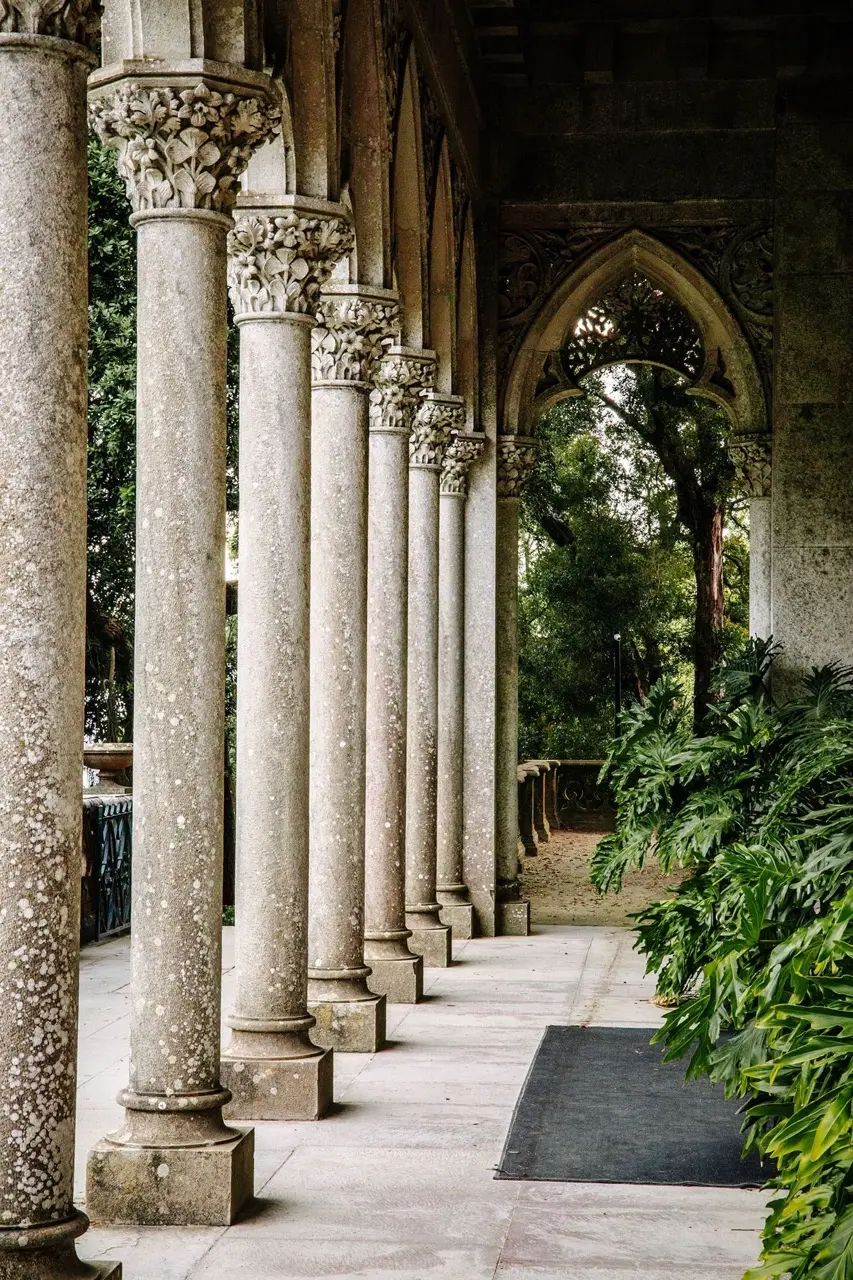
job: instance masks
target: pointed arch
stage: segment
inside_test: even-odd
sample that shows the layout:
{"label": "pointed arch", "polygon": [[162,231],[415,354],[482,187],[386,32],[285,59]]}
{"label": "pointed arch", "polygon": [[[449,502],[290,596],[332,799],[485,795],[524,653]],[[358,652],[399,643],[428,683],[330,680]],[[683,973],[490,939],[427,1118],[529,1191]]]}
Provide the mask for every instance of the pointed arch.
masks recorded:
{"label": "pointed arch", "polygon": [[427,275],[427,214],[417,94],[417,75],[414,52],[411,48],[405,66],[400,97],[393,168],[393,189],[392,193],[394,285],[400,293],[401,302],[402,340],[405,346],[423,348],[428,325],[426,310],[428,280]]}
{"label": "pointed arch", "polygon": [[586,258],[550,295],[538,312],[511,367],[504,399],[503,430],[529,434],[544,411],[562,399],[583,393],[552,375],[555,357],[590,307],[629,274],[640,273],[680,303],[697,325],[701,338],[705,361],[689,392],[712,400],[728,413],[737,432],[764,432],[767,428],[767,405],[760,375],[744,331],[715,288],[693,265],[673,249],[640,230],[631,230]]}
{"label": "pointed arch", "polygon": [[430,239],[429,266],[429,309],[430,345],[439,356],[436,387],[443,392],[454,392],[456,383],[456,291],[451,180],[446,137],[441,145]]}
{"label": "pointed arch", "polygon": [[479,363],[476,262],[473,219],[469,203],[465,214],[458,275],[459,279],[458,292],[456,345],[457,361],[457,391],[465,398],[466,414],[466,430],[470,432],[479,428]]}

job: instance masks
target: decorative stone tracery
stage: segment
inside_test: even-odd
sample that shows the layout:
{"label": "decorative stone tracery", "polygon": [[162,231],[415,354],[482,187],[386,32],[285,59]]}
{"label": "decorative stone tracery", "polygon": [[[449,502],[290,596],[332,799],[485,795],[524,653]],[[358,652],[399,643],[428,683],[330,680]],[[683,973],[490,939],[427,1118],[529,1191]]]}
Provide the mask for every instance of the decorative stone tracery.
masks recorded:
{"label": "decorative stone tracery", "polygon": [[291,210],[282,209],[273,214],[255,213],[239,217],[228,238],[229,265],[228,274],[230,296],[236,313],[298,314],[315,315],[320,305],[320,290],[329,278],[336,263],[352,250],[355,231],[344,218],[309,215],[295,208]]}

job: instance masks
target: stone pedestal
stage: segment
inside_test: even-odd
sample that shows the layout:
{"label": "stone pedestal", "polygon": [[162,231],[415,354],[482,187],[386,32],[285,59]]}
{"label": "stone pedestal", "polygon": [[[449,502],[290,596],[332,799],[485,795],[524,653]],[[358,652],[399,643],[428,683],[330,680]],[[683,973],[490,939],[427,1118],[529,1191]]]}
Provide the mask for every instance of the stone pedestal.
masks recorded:
{"label": "stone pedestal", "polygon": [[345,1052],[366,1052],[381,1048],[385,1037],[385,999],[369,990],[370,967],[364,963],[367,509],[369,379],[392,334],[398,312],[394,294],[361,286],[329,287],[323,299],[314,335],[313,372],[311,611],[309,966],[309,1011],[318,1019],[313,1035],[316,1043]]}
{"label": "stone pedestal", "polygon": [[521,899],[518,863],[518,578],[518,503],[522,488],[533,461],[535,442],[525,437],[505,436],[497,440],[497,495],[496,610],[497,646],[497,788],[496,847],[498,913],[503,933],[527,933],[529,926],[529,905]]}
{"label": "stone pedestal", "polygon": [[441,474],[439,513],[439,596],[437,789],[437,898],[442,922],[451,928],[453,938],[470,939],[474,932],[474,914],[463,875],[463,760],[464,738],[464,680],[465,510],[468,469],[484,448],[484,437],[455,433],[445,454]]}
{"label": "stone pedestal", "polygon": [[412,930],[411,949],[423,956],[426,967],[448,967],[452,958],[450,928],[440,920],[440,905],[436,896],[437,846],[438,637],[439,503],[440,470],[451,433],[462,429],[464,421],[464,402],[461,397],[426,391],[416,417],[410,443],[409,498],[409,592],[408,615],[406,871],[406,925]]}
{"label": "stone pedestal", "polygon": [[309,1036],[315,1020],[307,1012],[310,486],[311,388],[311,333],[320,291],[337,258],[352,247],[352,231],[336,206],[302,200],[266,210],[255,208],[242,214],[229,237],[229,284],[240,336],[240,573],[238,628],[236,922],[236,1003],[228,1020],[233,1034],[222,1058],[222,1081],[233,1093],[225,1115],[234,1119],[305,1120],[320,1118],[333,1103],[332,1051],[315,1047]]}
{"label": "stone pedestal", "polygon": [[368,987],[393,1003],[416,1003],[423,994],[423,958],[409,950],[405,913],[407,588],[409,434],[422,391],[433,384],[435,353],[393,346],[378,364],[370,399],[368,538],[366,827],[365,958],[372,970]]}
{"label": "stone pedestal", "polygon": [[[103,140],[115,148],[136,212],[132,220],[138,232],[137,525],[135,664],[131,1069],[129,1088],[120,1095],[126,1123],[91,1152],[87,1177],[87,1208],[97,1222],[229,1225],[252,1194],[252,1134],[226,1127],[221,1115],[231,1096],[220,1084],[220,1043],[225,597],[226,240],[235,171],[276,126],[279,113],[268,105],[269,81],[245,71],[227,94],[199,80],[113,84],[105,71],[91,80],[93,121]],[[151,185],[158,170],[141,164],[141,154],[168,157],[169,191]],[[201,121],[180,151],[174,145],[194,108]],[[220,144],[198,148],[206,130]],[[139,113],[140,93],[152,109]],[[238,149],[222,146],[233,137]]]}
{"label": "stone pedestal", "polygon": [[[0,1271],[4,1280],[119,1279],[120,1263],[85,1265],[78,1260],[74,1243],[89,1224],[73,1205],[73,1183],[79,950],[82,745],[84,680],[86,541],[86,347],[87,335],[86,76],[95,58],[75,39],[96,6],[81,3],[78,17],[43,13],[46,5],[14,10],[18,30],[8,34],[9,9],[0,18],[0,90],[3,100],[3,162],[0,174],[0,473],[2,480],[0,531],[0,740],[3,744],[0,783]],[[47,28],[68,38],[44,36]]]}

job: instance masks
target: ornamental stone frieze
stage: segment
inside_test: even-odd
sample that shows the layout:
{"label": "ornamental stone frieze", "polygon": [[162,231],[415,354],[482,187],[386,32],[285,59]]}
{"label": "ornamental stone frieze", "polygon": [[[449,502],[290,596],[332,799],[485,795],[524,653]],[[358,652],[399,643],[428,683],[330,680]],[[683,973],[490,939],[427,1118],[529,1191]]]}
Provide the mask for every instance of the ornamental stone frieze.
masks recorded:
{"label": "ornamental stone frieze", "polygon": [[771,497],[772,464],[772,445],[771,436],[764,434],[732,437],[729,442],[729,451],[735,470],[737,481],[749,497],[756,498]]}
{"label": "ornamental stone frieze", "polygon": [[441,493],[445,495],[467,496],[468,488],[468,475],[471,464],[482,455],[485,445],[485,435],[479,435],[458,433],[453,435],[443,459],[441,478]]}
{"label": "ornamental stone frieze", "polygon": [[497,439],[497,494],[499,498],[519,499],[522,491],[532,469],[535,458],[536,442],[533,437],[513,436],[504,436]]}
{"label": "ornamental stone frieze", "polygon": [[49,36],[75,42],[91,49],[97,42],[102,7],[98,0],[16,0],[0,0],[0,33],[11,33]]}
{"label": "ornamental stone frieze", "polygon": [[320,290],[330,277],[336,263],[352,252],[355,233],[350,222],[343,217],[295,206],[272,211],[241,214],[228,237],[228,281],[231,300],[237,314],[316,314],[320,305]]}
{"label": "ornamental stone frieze", "polygon": [[162,209],[194,209],[230,212],[239,192],[239,178],[255,149],[281,130],[281,107],[271,100],[220,90],[202,82],[183,88],[124,81],[110,91],[99,92],[90,103],[90,119],[104,146],[116,151],[118,171],[125,182],[128,197],[135,212]]}
{"label": "ornamental stone frieze", "polygon": [[422,394],[433,388],[437,356],[431,351],[392,347],[379,360],[374,373],[369,410],[371,431],[409,431]]}
{"label": "ornamental stone frieze", "polygon": [[410,465],[418,467],[440,468],[452,433],[461,431],[464,425],[465,403],[462,397],[430,391],[424,393],[416,415],[410,440]]}
{"label": "ornamental stone frieze", "polygon": [[390,291],[370,289],[362,286],[350,285],[337,290],[330,288],[323,292],[317,314],[317,323],[312,336],[312,374],[315,382],[371,382],[378,362],[392,342],[399,328],[399,302]]}

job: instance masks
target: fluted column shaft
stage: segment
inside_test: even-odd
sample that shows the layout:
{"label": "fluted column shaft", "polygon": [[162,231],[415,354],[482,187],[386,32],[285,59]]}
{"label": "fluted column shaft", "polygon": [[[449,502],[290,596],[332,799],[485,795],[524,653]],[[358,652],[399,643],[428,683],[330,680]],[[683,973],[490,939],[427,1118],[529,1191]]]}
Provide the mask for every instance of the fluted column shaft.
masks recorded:
{"label": "fluted column shaft", "polygon": [[465,403],[458,397],[428,391],[424,397],[415,422],[410,445],[409,500],[409,555],[407,716],[406,900],[407,926],[412,930],[411,949],[423,955],[426,966],[445,967],[451,963],[451,936],[449,927],[441,922],[436,894],[437,820],[439,491],[442,460],[452,432],[463,427]]}
{"label": "fluted column shaft", "polygon": [[366,983],[371,971],[364,961],[364,925],[368,400],[372,374],[397,321],[397,304],[392,293],[351,286],[334,290],[330,286],[324,296],[314,340],[311,511],[311,635],[309,957],[309,1008],[316,1017],[315,1041],[344,1052],[372,1051],[384,1044],[385,998],[372,993]]}
{"label": "fluted column shaft", "polygon": [[87,321],[85,85],[92,59],[69,18],[62,40],[45,36],[34,6],[28,31],[10,33],[15,16],[0,17],[0,91],[3,95],[0,244],[0,535],[0,738],[3,764],[0,783],[0,1275],[13,1280],[120,1274],[120,1265],[90,1270],[78,1262],[73,1242],[88,1226],[73,1204],[73,1178],[78,992],[86,538],[86,358]]}
{"label": "fluted column shaft", "polygon": [[240,336],[240,489],[237,714],[236,1001],[228,1020],[232,1034],[222,1062],[222,1082],[233,1092],[227,1115],[253,1119],[314,1119],[325,1113],[333,1100],[332,1052],[315,1046],[308,1035],[315,1019],[307,1012],[310,486],[311,390],[311,334],[321,289],[337,258],[351,248],[353,232],[336,207],[304,200],[272,209],[242,213],[229,237],[229,284]]}
{"label": "fluted column shaft", "polygon": [[439,612],[438,669],[437,806],[437,900],[441,903],[441,921],[451,927],[454,938],[472,938],[474,919],[463,874],[463,797],[464,681],[465,510],[468,468],[484,449],[484,436],[455,434],[444,457],[441,476],[439,511]]}
{"label": "fluted column shaft", "polygon": [[501,933],[524,934],[529,933],[529,903],[521,899],[518,865],[518,560],[519,497],[533,459],[534,442],[526,438],[511,436],[498,438],[496,574],[497,673],[496,690],[496,843],[498,926]]}
{"label": "fluted column shaft", "polygon": [[392,347],[379,363],[370,400],[368,531],[365,891],[365,958],[371,967],[370,988],[395,1003],[417,1003],[423,991],[423,959],[408,948],[410,933],[405,920],[406,712],[408,557],[408,495],[410,430],[422,391],[433,385],[435,353]]}
{"label": "fluted column shaft", "polygon": [[[175,153],[175,133],[197,149],[201,127],[243,137],[245,120],[235,99],[201,85],[181,92],[173,85],[150,90],[127,84],[93,101],[94,123],[108,145],[115,145],[134,205],[138,244],[137,453],[137,566],[136,570],[131,1068],[129,1088],[119,1096],[126,1109],[125,1127],[96,1146],[89,1161],[87,1199],[99,1219],[143,1223],[229,1223],[252,1192],[252,1135],[224,1126],[221,1109],[231,1096],[220,1084],[220,1016],[225,600],[226,235],[230,227],[231,174],[221,173],[221,144],[206,152],[213,169],[204,183],[197,169],[176,180],[173,202],[152,193],[150,169],[137,170],[139,140],[146,140],[149,160],[159,144]],[[275,127],[277,115],[263,97],[253,100],[255,146]],[[147,92],[160,107],[140,126],[138,102]],[[195,183],[196,208],[185,207],[189,182]]]}

